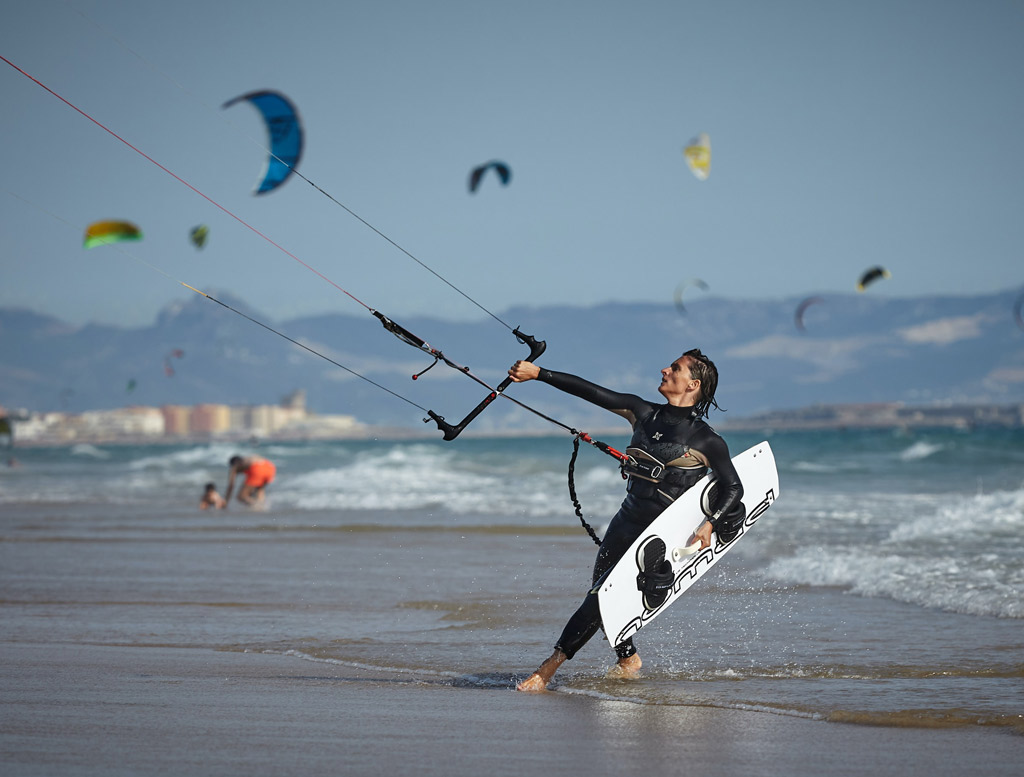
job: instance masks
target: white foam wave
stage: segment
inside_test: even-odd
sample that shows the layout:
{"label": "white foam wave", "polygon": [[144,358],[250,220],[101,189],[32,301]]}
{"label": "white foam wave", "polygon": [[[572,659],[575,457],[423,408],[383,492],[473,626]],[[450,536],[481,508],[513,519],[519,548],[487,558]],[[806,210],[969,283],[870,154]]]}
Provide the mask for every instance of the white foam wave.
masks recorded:
{"label": "white foam wave", "polygon": [[[322,510],[441,510],[456,514],[481,514],[540,517],[564,515],[571,510],[565,471],[532,466],[529,473],[509,473],[507,457],[495,463],[450,449],[445,450],[432,446],[404,446],[390,448],[354,458],[337,466],[326,467],[280,479],[274,490],[275,498],[299,509]],[[588,467],[576,470],[576,489],[588,515],[612,516],[622,496],[622,480],[613,468]]]}
{"label": "white foam wave", "polygon": [[[835,499],[827,495],[789,493],[793,503],[787,530],[797,529],[806,542],[793,556],[775,559],[767,568],[768,575],[789,584],[844,587],[854,594],[879,597],[961,613],[1016,618],[1024,617],[1024,490],[971,494],[871,494]],[[782,531],[769,520],[765,529]]]}
{"label": "white foam wave", "polygon": [[[522,480],[487,472],[478,472],[435,466],[431,461],[409,462],[401,471],[364,462],[316,471],[295,477],[275,492],[275,497],[289,502],[300,509],[389,510],[438,510],[458,514],[478,513],[542,517],[565,514],[571,507],[563,476],[549,474],[535,475],[525,487]],[[582,485],[577,483],[578,492],[584,492],[588,512],[614,510],[621,496],[595,498],[590,492],[590,484]]]}
{"label": "white foam wave", "polygon": [[[484,515],[565,520],[573,515],[566,482],[566,459],[546,453],[510,456],[506,451],[402,442],[396,444],[269,446],[260,450],[278,463],[278,476],[267,495],[275,509],[296,510],[383,511],[394,510],[442,511],[451,515]],[[135,504],[141,499],[164,504],[197,503],[202,484],[213,480],[222,490],[227,478],[227,459],[239,449],[228,442],[119,452],[110,454],[88,445],[75,449],[80,465],[68,469],[58,461],[52,469],[25,467],[23,477],[7,479],[0,494],[0,502],[94,502]],[[577,465],[575,475],[577,492],[589,521],[610,519],[622,498],[623,485],[617,469],[601,459]],[[40,476],[46,480],[45,486],[33,479]]]}
{"label": "white foam wave", "polygon": [[218,444],[213,444],[177,450],[171,450],[165,453],[135,459],[127,464],[128,469],[135,470],[140,470],[162,468],[186,468],[198,466],[215,466],[227,469],[227,461],[235,451],[235,447],[225,444]]}
{"label": "white foam wave", "polygon": [[304,661],[348,667],[375,673],[385,672],[389,674],[406,674],[420,676],[433,676],[441,678],[455,678],[460,676],[459,672],[423,667],[413,668],[372,664],[337,658],[319,656],[315,656],[303,651],[294,649],[277,650],[269,649],[254,650],[247,649],[243,652],[257,652],[269,655],[278,655],[297,658]]}
{"label": "white foam wave", "polygon": [[792,465],[792,469],[799,472],[820,473],[832,473],[839,472],[841,469],[833,464],[824,464],[819,462],[805,461],[797,461]]}
{"label": "white foam wave", "polygon": [[786,583],[802,585],[844,587],[851,593],[868,597],[881,597],[912,604],[966,614],[1016,618],[1024,618],[1024,571],[1019,564],[993,553],[912,556],[899,551],[903,548],[882,547],[869,549],[845,549],[840,552],[818,549],[801,551],[794,556],[772,562],[766,570],[768,575]]}
{"label": "white foam wave", "polygon": [[75,504],[83,501],[81,490],[72,486],[48,486],[44,488],[0,489],[0,504]]}
{"label": "white foam wave", "polygon": [[72,455],[92,458],[97,459],[109,459],[111,454],[91,444],[81,443],[73,446],[70,451]]}
{"label": "white foam wave", "polygon": [[898,525],[891,534],[891,539],[896,542],[931,541],[954,539],[959,544],[964,538],[984,540],[1003,533],[1019,536],[1024,532],[1024,490],[1008,492],[999,492],[953,497],[939,505],[934,512]]}
{"label": "white foam wave", "polygon": [[903,461],[914,461],[927,458],[942,450],[946,447],[941,444],[924,441],[917,441],[899,453],[899,458]]}

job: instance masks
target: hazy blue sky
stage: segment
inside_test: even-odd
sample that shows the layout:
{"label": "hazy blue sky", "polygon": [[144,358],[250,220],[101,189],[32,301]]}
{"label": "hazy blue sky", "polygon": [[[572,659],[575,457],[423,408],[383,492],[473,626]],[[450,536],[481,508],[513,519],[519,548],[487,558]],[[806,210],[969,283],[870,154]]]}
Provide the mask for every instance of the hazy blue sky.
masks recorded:
{"label": "hazy blue sky", "polygon": [[[868,293],[895,295],[986,292],[1021,286],[1024,233],[1024,45],[1024,4],[1018,0],[885,2],[631,0],[627,2],[222,1],[19,0],[5,4],[0,40],[1,54],[367,303],[393,316],[425,312],[466,319],[479,311],[299,178],[260,198],[251,195],[265,157],[262,123],[248,104],[221,110],[223,101],[260,87],[280,90],[300,108],[307,140],[301,172],[492,311],[523,304],[655,301],[670,305],[678,282],[701,276],[716,295],[755,298],[853,290],[858,273],[877,262],[894,274]],[[141,225],[146,237],[129,251],[195,287],[232,292],[275,318],[325,311],[360,312],[361,307],[0,61],[3,110],[0,306],[28,306],[73,322],[141,324],[188,291],[109,247],[83,251],[82,232],[94,219],[123,218]],[[686,169],[681,149],[697,132],[709,132],[713,148],[711,177],[701,183]],[[491,159],[505,160],[514,172],[509,187],[487,178],[475,196],[466,191],[470,169]],[[199,253],[187,242],[189,229],[200,222],[212,227],[207,248]]]}

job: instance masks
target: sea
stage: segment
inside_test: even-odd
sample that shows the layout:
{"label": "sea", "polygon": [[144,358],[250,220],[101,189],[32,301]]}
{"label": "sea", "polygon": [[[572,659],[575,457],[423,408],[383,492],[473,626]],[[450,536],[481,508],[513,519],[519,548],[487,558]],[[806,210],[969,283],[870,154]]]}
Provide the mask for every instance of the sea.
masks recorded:
{"label": "sea", "polygon": [[[423,683],[513,690],[544,658],[588,588],[596,547],[581,526],[567,492],[572,436],[437,439],[19,447],[8,450],[0,479],[0,643],[177,647],[283,656],[301,666],[348,668]],[[778,499],[728,556],[637,637],[644,672],[638,681],[606,677],[615,655],[600,634],[557,673],[551,692],[650,705],[732,708],[830,721],[906,727],[993,726],[1024,733],[1024,429],[858,430],[724,433],[733,455],[767,438],[775,454],[781,479]],[[261,508],[198,509],[203,485],[212,480],[223,494],[229,457],[237,453],[270,457],[279,472]],[[574,483],[586,519],[601,533],[625,494],[616,461],[584,443],[574,467]],[[626,437],[603,436],[614,447],[625,447]]]}

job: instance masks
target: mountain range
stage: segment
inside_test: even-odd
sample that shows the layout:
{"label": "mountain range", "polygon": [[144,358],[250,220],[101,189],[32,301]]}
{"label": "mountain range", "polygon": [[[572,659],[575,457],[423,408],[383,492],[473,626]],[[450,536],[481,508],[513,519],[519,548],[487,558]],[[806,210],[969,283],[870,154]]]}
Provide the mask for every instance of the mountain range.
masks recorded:
{"label": "mountain range", "polygon": [[[397,321],[491,386],[502,380],[510,363],[529,354],[506,327],[518,327],[548,344],[538,364],[581,375],[611,388],[656,399],[661,370],[688,348],[699,347],[716,362],[721,376],[717,399],[728,415],[712,412],[712,422],[773,410],[820,404],[894,402],[921,405],[948,403],[1024,403],[1024,334],[1012,312],[1020,292],[1012,290],[984,295],[887,298],[869,294],[824,294],[805,307],[801,328],[794,317],[802,298],[751,301],[703,296],[681,308],[654,303],[610,303],[586,307],[561,306],[517,307],[468,323],[421,316]],[[441,363],[414,381],[410,377],[431,365],[433,358],[392,336],[370,315],[326,314],[276,321],[226,292],[210,292],[214,301],[198,295],[166,306],[151,325],[133,328],[98,325],[72,326],[51,316],[17,308],[0,308],[0,405],[10,409],[77,412],[133,405],[221,403],[232,405],[275,404],[296,389],[305,390],[310,412],[350,414],[366,424],[415,428],[430,408],[456,423],[487,394],[487,389]],[[511,387],[507,393],[541,413],[580,429],[608,423],[608,414],[540,383]],[[551,428],[545,420],[508,401],[498,401],[473,422],[475,431],[539,430]],[[330,359],[337,365],[278,336],[271,329]]]}

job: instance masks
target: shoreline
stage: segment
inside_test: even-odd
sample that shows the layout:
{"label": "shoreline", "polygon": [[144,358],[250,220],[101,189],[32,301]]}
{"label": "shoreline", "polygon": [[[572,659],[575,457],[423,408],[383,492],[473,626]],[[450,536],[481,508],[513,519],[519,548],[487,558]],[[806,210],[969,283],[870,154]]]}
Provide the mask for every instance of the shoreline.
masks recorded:
{"label": "shoreline", "polygon": [[[288,443],[341,442],[442,441],[439,430],[413,427],[367,427],[358,434],[311,436],[274,435],[262,437],[209,437],[197,436],[165,437],[134,436],[84,437],[73,439],[18,439],[16,444],[5,447],[9,455],[18,450],[46,448],[69,448],[78,445],[132,446],[148,445],[158,446],[227,444],[254,447],[271,444]],[[946,423],[928,422],[901,422],[867,419],[854,423],[847,417],[826,421],[780,421],[765,417],[719,421],[711,426],[721,433],[754,433],[766,436],[776,434],[829,431],[846,432],[891,430],[895,432],[938,432],[951,431],[966,432],[982,429],[1018,430],[1023,426],[1003,423],[972,423],[962,419]],[[458,439],[469,440],[563,438],[566,434],[546,429],[466,431]],[[595,437],[629,436],[621,427],[595,427],[588,433]]]}
{"label": "shoreline", "polygon": [[378,775],[384,769],[428,775],[602,773],[671,769],[718,774],[800,775],[891,774],[958,777],[983,765],[988,777],[1016,776],[1024,750],[1024,738],[1007,730],[979,727],[930,729],[831,722],[760,711],[640,704],[571,693],[518,694],[505,684],[514,678],[499,673],[483,678],[426,679],[409,674],[309,661],[294,656],[188,647],[5,642],[0,688],[4,701],[0,741],[7,775],[171,773],[273,775],[301,772]]}

